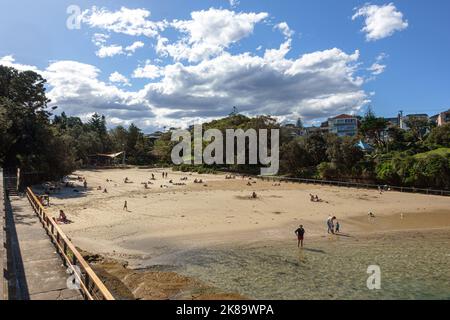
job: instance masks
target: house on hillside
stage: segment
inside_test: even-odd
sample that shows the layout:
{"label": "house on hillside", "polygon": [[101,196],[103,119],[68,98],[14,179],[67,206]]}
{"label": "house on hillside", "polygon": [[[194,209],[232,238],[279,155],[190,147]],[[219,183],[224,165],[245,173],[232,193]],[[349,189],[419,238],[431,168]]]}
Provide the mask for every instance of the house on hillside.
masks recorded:
{"label": "house on hillside", "polygon": [[429,120],[429,118],[428,114],[410,114],[400,118],[400,128],[405,130],[409,130],[409,129],[406,123],[409,120],[413,118],[420,119]]}
{"label": "house on hillside", "polygon": [[333,118],[328,118],[328,129],[330,133],[333,133],[339,136],[356,136],[358,132],[359,121],[357,117],[355,116],[345,114],[341,114]]}
{"label": "house on hillside", "polygon": [[437,124],[438,126],[442,126],[448,123],[450,123],[450,109],[448,110],[440,113],[437,118]]}

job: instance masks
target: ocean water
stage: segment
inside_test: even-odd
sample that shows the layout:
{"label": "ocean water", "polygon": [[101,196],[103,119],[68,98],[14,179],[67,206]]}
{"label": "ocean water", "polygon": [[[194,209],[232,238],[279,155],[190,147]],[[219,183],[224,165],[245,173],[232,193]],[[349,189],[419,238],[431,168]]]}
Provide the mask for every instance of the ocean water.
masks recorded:
{"label": "ocean water", "polygon": [[[305,248],[301,250],[297,249],[295,239],[291,242],[276,242],[192,250],[178,254],[176,262],[172,264],[171,270],[199,279],[226,292],[235,292],[254,299],[434,299],[450,299],[450,231],[435,231],[431,233],[410,233],[378,235],[373,237],[332,237],[305,241]],[[368,290],[367,280],[370,275],[366,272],[370,265],[377,265],[380,269],[381,288],[377,290]]]}

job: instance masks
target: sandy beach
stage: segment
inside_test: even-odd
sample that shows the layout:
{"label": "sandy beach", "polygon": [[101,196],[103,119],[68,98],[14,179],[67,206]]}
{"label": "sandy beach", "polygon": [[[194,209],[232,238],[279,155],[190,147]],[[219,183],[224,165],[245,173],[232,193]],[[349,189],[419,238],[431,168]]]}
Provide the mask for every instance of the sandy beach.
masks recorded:
{"label": "sandy beach", "polygon": [[[73,223],[61,226],[75,244],[84,250],[107,257],[125,261],[130,269],[149,268],[161,265],[180,265],[181,257],[187,253],[217,248],[248,247],[274,243],[297,247],[294,230],[302,223],[306,230],[305,246],[310,247],[335,237],[327,234],[326,221],[329,215],[337,216],[341,226],[341,238],[359,239],[388,233],[398,240],[405,238],[402,232],[419,233],[426,239],[427,234],[439,230],[446,235],[450,232],[450,198],[388,191],[381,194],[376,190],[371,190],[290,183],[275,184],[271,182],[239,177],[228,180],[223,174],[211,175],[168,171],[168,178],[162,178],[163,169],[131,169],[87,170],[74,172],[72,179],[79,176],[87,179],[88,189],[84,190],[82,181],[74,181],[74,185],[52,195],[50,210],[56,215],[61,208]],[[311,202],[309,194],[318,195],[323,202]],[[195,278],[203,274],[185,272]],[[129,210],[122,209],[126,200]],[[254,191],[258,195],[255,200],[251,196]],[[367,212],[372,212],[376,217],[370,218]],[[155,298],[154,293],[143,298]],[[151,183],[146,190],[144,182]],[[202,184],[193,182],[202,179]],[[150,180],[153,172],[155,180]],[[214,280],[204,279],[207,283]],[[126,177],[130,182],[124,183]]]}
{"label": "sandy beach", "polygon": [[[379,232],[393,230],[442,228],[450,227],[450,198],[445,197],[393,192],[380,193],[375,190],[283,183],[279,186],[273,186],[274,183],[239,178],[226,180],[224,175],[203,175],[169,171],[168,178],[163,180],[161,169],[115,169],[111,170],[98,170],[78,171],[73,175],[86,177],[89,189],[84,193],[82,182],[75,182],[76,188],[67,188],[51,197],[51,210],[56,216],[59,209],[63,209],[73,222],[62,227],[75,243],[89,251],[105,254],[120,254],[152,256],[170,248],[202,246],[235,242],[292,239],[294,230],[300,224],[304,224],[308,237],[326,235],[326,220],[329,215],[337,216],[343,233]],[[319,196],[324,202],[316,203],[310,201],[309,193]],[[147,190],[142,183],[149,181],[153,183]],[[182,187],[171,184],[170,179],[174,183],[186,183]],[[194,184],[194,179],[202,179],[204,183]],[[128,202],[128,211],[123,210],[124,201]],[[258,199],[250,198],[253,191],[257,193]],[[368,218],[369,211],[374,213],[375,218]],[[126,176],[133,183],[124,183]],[[155,176],[155,181],[150,180],[152,172]],[[109,193],[102,193],[105,187]],[[179,180],[187,176],[187,181]],[[81,192],[72,192],[77,188]]]}

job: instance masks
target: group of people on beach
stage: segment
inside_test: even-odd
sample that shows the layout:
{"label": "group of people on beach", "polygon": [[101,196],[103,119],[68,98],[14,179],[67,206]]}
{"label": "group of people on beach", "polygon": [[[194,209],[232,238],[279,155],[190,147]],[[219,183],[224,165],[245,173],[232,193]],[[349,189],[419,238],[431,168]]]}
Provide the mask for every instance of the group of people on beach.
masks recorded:
{"label": "group of people on beach", "polygon": [[328,231],[327,229],[328,234],[335,234],[340,232],[340,224],[336,217],[337,216],[332,216],[330,215],[327,220],[326,223],[327,223]]}
{"label": "group of people on beach", "polygon": [[[327,222],[327,229],[328,234],[335,234],[340,233],[340,224],[336,217],[337,216],[332,216],[330,215],[327,219],[326,224]],[[297,236],[298,244],[298,248],[303,247],[303,244],[305,232],[303,225],[300,225],[294,232]]]}

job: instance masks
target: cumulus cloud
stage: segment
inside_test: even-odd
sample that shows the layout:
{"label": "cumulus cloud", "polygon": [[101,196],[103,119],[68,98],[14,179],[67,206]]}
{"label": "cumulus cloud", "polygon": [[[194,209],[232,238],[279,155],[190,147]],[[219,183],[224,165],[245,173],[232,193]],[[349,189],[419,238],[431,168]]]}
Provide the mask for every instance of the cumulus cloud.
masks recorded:
{"label": "cumulus cloud", "polygon": [[113,83],[117,83],[122,85],[131,86],[130,82],[129,82],[128,78],[116,71],[109,76],[109,81]]}
{"label": "cumulus cloud", "polygon": [[197,65],[186,66],[180,63],[173,64],[165,67],[163,78],[158,82],[149,84],[138,93],[158,109],[173,110],[165,115],[168,118],[216,117],[226,115],[235,104],[242,112],[252,115],[265,113],[277,116],[289,116],[293,114],[299,114],[308,119],[344,112],[358,111],[368,100],[368,96],[361,87],[364,81],[355,75],[359,52],[348,54],[336,48],[304,55],[294,60],[285,59],[284,54],[260,57],[247,53],[236,55],[225,53],[215,58],[203,61]]}
{"label": "cumulus cloud", "polygon": [[129,54],[133,53],[138,49],[144,47],[144,43],[141,41],[137,41],[135,42],[129,46],[128,46],[124,49],[129,52]]}
{"label": "cumulus cloud", "polygon": [[377,63],[375,63],[370,67],[367,69],[372,72],[372,75],[378,75],[382,74],[385,70],[387,66]]}
{"label": "cumulus cloud", "polygon": [[157,66],[152,64],[149,60],[147,60],[144,66],[140,66],[134,70],[132,77],[135,78],[142,78],[153,79],[157,78],[161,76],[161,68]]}
{"label": "cumulus cloud", "polygon": [[356,13],[352,16],[352,21],[362,16],[365,20],[365,25],[361,31],[366,32],[366,41],[374,41],[388,37],[394,34],[395,32],[405,30],[408,26],[408,21],[404,19],[402,12],[398,11],[393,2],[382,6],[368,4],[356,9]]}
{"label": "cumulus cloud", "polygon": [[235,13],[234,11],[210,8],[209,10],[205,10],[192,12],[190,20],[174,20],[170,25],[184,35],[181,40],[171,44],[168,38],[162,37],[159,38],[156,48],[157,52],[162,55],[168,55],[172,57],[177,61],[184,60],[191,62],[196,62],[216,56],[220,54],[232,44],[237,42],[253,33],[254,26],[268,17],[268,13]]}
{"label": "cumulus cloud", "polygon": [[96,55],[101,58],[111,57],[125,53],[123,51],[123,47],[119,45],[111,45],[109,46],[102,46],[96,51]]}
{"label": "cumulus cloud", "polygon": [[239,0],[229,0],[229,3],[232,8],[237,8],[235,7],[239,6],[240,2]]}
{"label": "cumulus cloud", "polygon": [[[85,119],[95,112],[106,115],[108,120],[113,119],[122,119],[123,124],[128,124],[132,122],[142,124],[145,122],[149,123],[150,119],[154,119],[155,115],[147,101],[140,99],[136,92],[128,92],[99,80],[100,71],[97,67],[87,64],[74,61],[59,61],[51,62],[46,69],[41,70],[34,66],[28,66],[17,63],[7,55],[6,57],[0,57],[0,65],[5,65],[23,70],[32,70],[42,75],[47,81],[49,86],[49,90],[46,95],[52,100],[51,105],[57,105],[59,111],[65,111],[68,115],[78,116]],[[145,128],[152,128],[148,124]]]}
{"label": "cumulus cloud", "polygon": [[111,32],[120,33],[132,36],[142,36],[153,37],[157,36],[159,32],[165,28],[166,23],[162,21],[155,22],[148,19],[152,13],[145,9],[131,9],[124,7],[117,11],[112,12],[104,8],[100,8],[93,6],[92,8],[84,11],[81,17],[81,21],[91,27],[106,30]]}
{"label": "cumulus cloud", "polygon": [[282,22],[275,25],[275,28],[282,32],[283,34],[286,38],[290,38],[294,35],[294,31],[290,29],[289,25],[285,22]]}
{"label": "cumulus cloud", "polygon": [[17,63],[13,55],[6,55],[8,56],[1,57],[0,60],[0,65],[11,67],[15,68],[20,71],[28,71],[28,70],[37,72],[38,70],[38,68],[34,66]]}
{"label": "cumulus cloud", "polygon": [[112,57],[118,55],[122,55],[127,54],[127,56],[132,56],[137,49],[144,47],[144,43],[140,41],[137,41],[128,46],[124,47],[120,45],[115,44],[111,45],[106,45],[107,40],[109,36],[102,34],[94,34],[92,41],[98,48],[96,55],[101,58]]}
{"label": "cumulus cloud", "polygon": [[[134,122],[148,131],[164,126],[182,126],[228,115],[233,105],[246,115],[270,114],[280,119],[295,119],[301,115],[306,121],[346,112],[356,112],[370,101],[370,95],[363,90],[365,79],[357,74],[361,71],[370,76],[384,72],[383,55],[379,56],[369,70],[358,68],[361,64],[359,51],[347,52],[337,48],[307,53],[294,57],[290,55],[294,33],[286,22],[280,22],[274,26],[286,37],[278,47],[259,46],[259,54],[247,52],[232,54],[227,51],[230,47],[253,33],[256,25],[266,20],[268,13],[241,13],[220,9],[210,9],[191,13],[191,19],[160,23],[149,21],[150,12],[142,9],[121,9],[113,12],[94,7],[83,14],[85,24],[103,30],[94,34],[91,40],[97,48],[97,54],[102,57],[131,54],[145,45],[140,41],[130,42],[126,45],[108,44],[112,31],[133,36],[145,36],[154,37],[156,52],[162,56],[140,63],[131,74],[132,78],[148,79],[146,85],[139,90],[133,90],[127,77],[115,71],[105,77],[97,67],[77,61],[53,61],[44,70],[17,63],[12,56],[0,57],[0,63],[22,69],[31,69],[41,73],[48,80],[49,88],[48,95],[60,110],[75,116],[86,117],[95,112],[106,115],[110,123],[126,125]],[[175,40],[170,40],[168,35],[160,33],[166,28],[172,28],[181,36]],[[174,59],[162,59],[164,55]]]}

